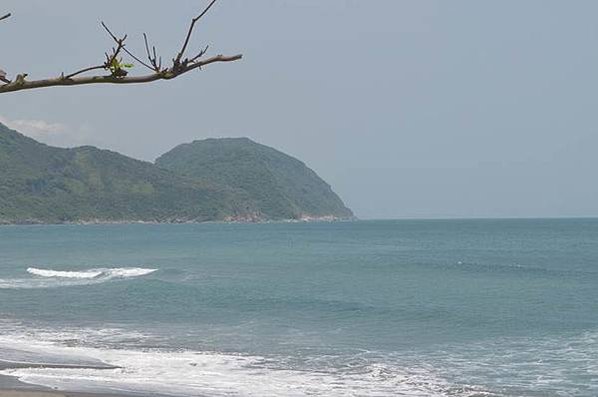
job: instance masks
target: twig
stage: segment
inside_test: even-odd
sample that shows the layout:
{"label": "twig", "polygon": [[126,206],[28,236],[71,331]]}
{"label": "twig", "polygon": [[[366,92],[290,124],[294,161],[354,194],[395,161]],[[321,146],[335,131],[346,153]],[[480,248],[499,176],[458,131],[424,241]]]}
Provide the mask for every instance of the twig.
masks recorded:
{"label": "twig", "polygon": [[161,57],[159,61],[158,62],[158,58],[156,54],[156,50],[155,46],[152,46],[153,52],[153,57],[150,52],[147,36],[146,33],[143,33],[144,41],[147,55],[148,59],[150,62],[154,71],[159,72],[160,72],[161,68]]}
{"label": "twig", "polygon": [[195,25],[210,9],[214,5],[217,0],[212,0],[210,4],[206,7],[202,13],[197,16],[198,17],[193,18],[186,37],[183,45],[180,51],[176,57],[174,61],[175,64],[179,64],[185,52],[189,42]]}
{"label": "twig", "polygon": [[[153,70],[153,68],[142,61],[132,53],[124,47],[124,39],[123,40],[123,44],[121,49],[134,59],[136,61],[151,70]],[[111,37],[116,43],[119,43],[119,39],[113,34],[103,21],[102,20],[101,24],[103,27]],[[126,34],[125,36],[124,38],[126,38]]]}
{"label": "twig", "polygon": [[94,70],[101,69],[105,69],[105,66],[103,65],[99,65],[97,66],[89,67],[75,72],[63,77],[63,78],[68,79],[69,79],[83,73],[88,72]]}

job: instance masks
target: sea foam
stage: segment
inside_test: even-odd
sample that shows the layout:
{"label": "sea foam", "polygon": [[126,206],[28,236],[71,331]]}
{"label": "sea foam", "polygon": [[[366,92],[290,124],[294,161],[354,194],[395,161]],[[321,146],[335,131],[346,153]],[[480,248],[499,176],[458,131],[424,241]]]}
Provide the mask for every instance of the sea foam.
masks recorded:
{"label": "sea foam", "polygon": [[[16,377],[23,382],[64,390],[74,390],[86,392],[104,392],[114,390],[126,393],[155,394],[189,396],[203,395],[218,396],[244,395],[251,396],[328,396],[381,395],[387,396],[399,394],[422,397],[439,397],[447,395],[451,385],[427,372],[408,372],[392,366],[381,368],[377,365],[371,365],[356,373],[343,373],[332,370],[315,372],[280,368],[268,364],[271,360],[258,356],[250,356],[216,352],[144,350],[54,346],[34,340],[20,340],[27,343],[25,348],[61,356],[66,361],[75,356],[78,362],[97,361],[115,366],[115,369],[81,368],[70,367],[56,368],[23,367],[1,370],[0,374]],[[464,393],[459,396],[472,396],[472,393]],[[0,337],[0,349],[4,338]]]}
{"label": "sea foam", "polygon": [[43,277],[57,277],[62,278],[85,279],[89,279],[97,277],[101,275],[102,271],[97,270],[83,271],[58,271],[54,270],[40,269],[32,267],[26,269],[28,273],[38,276]]}
{"label": "sea foam", "polygon": [[0,279],[0,289],[24,289],[51,288],[75,286],[98,284],[113,280],[121,280],[144,276],[155,272],[159,269],[152,268],[132,267],[102,268],[97,268],[85,270],[58,270],[30,267],[25,270],[34,277],[28,278]]}
{"label": "sea foam", "polygon": [[115,278],[120,277],[124,278],[141,276],[150,274],[158,270],[156,269],[152,269],[136,267],[120,268],[105,268],[93,269],[82,271],[63,271],[48,269],[41,269],[33,267],[30,267],[26,270],[31,274],[42,277],[55,278],[89,279],[102,278]]}
{"label": "sea foam", "polygon": [[[237,354],[229,352],[203,351],[181,349],[149,348],[153,334],[133,330],[114,328],[97,329],[91,328],[37,329],[24,324],[0,320],[0,355],[12,352],[12,362],[33,362],[39,365],[10,367],[0,370],[0,375],[13,376],[24,382],[62,390],[86,392],[113,392],[137,394],[190,396],[207,395],[216,397],[233,396],[290,396],[295,397],[312,396],[341,397],[375,395],[380,396],[447,397],[472,397],[491,396],[481,388],[453,384],[437,374],[432,368],[408,367],[390,362],[370,362],[363,366],[337,366],[331,363],[317,370],[285,364],[285,357]],[[123,341],[137,341],[137,347]]]}

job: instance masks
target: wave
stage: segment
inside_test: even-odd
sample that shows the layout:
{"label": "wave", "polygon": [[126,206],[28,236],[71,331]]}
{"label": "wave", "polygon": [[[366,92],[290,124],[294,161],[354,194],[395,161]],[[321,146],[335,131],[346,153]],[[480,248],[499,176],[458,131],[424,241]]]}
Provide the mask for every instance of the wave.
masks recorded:
{"label": "wave", "polygon": [[58,390],[97,393],[105,393],[116,390],[125,393],[142,395],[205,396],[317,396],[338,397],[374,395],[379,396],[446,397],[477,397],[494,395],[474,387],[455,387],[427,373],[404,374],[400,369],[374,365],[364,369],[361,374],[349,374],[263,368],[264,358],[213,353],[181,352],[170,353],[105,350],[98,353],[125,367],[116,369],[66,368],[22,368],[0,371],[0,374],[16,377],[23,382],[48,387]]}
{"label": "wave", "polygon": [[[14,367],[0,370],[0,375],[14,376],[24,382],[66,391],[101,392],[116,391],[141,395],[216,396],[347,396],[480,397],[581,395],[594,396],[598,386],[593,380],[598,368],[595,358],[598,350],[598,331],[544,338],[511,338],[454,345],[453,349],[380,354],[373,352],[340,357],[340,363],[332,356],[312,356],[318,365],[304,364],[311,356],[293,357],[252,355],[155,347],[150,340],[156,335],[127,329],[95,329],[91,328],[39,329],[23,324],[2,323],[0,318],[0,357],[6,357],[6,348],[30,351],[27,361],[13,350],[11,359],[54,365],[50,366]],[[121,344],[126,340],[136,340],[137,345]]]}
{"label": "wave", "polygon": [[90,285],[102,283],[114,280],[134,278],[148,275],[159,270],[154,268],[130,267],[108,268],[99,268],[84,270],[63,270],[43,269],[34,267],[30,267],[26,269],[34,278],[0,279],[0,289],[27,289],[52,288],[74,286]]}
{"label": "wave", "polygon": [[[333,368],[317,371],[281,367],[274,363],[277,359],[229,353],[152,349],[141,350],[88,347],[67,347],[31,340],[22,340],[30,350],[39,348],[45,354],[50,351],[68,361],[69,356],[77,357],[77,362],[82,362],[85,356],[90,361],[98,360],[114,367],[105,369],[86,367],[19,367],[0,370],[0,374],[16,377],[23,382],[67,391],[90,392],[106,392],[116,390],[126,393],[189,396],[203,395],[218,396],[339,396],[374,395],[383,396],[406,395],[417,397],[437,397],[452,396],[467,397],[489,395],[473,387],[459,388],[425,370],[406,370],[391,364],[372,363],[357,370],[340,370]],[[0,336],[0,353],[3,338]]]}
{"label": "wave", "polygon": [[158,269],[141,268],[137,267],[123,268],[115,268],[93,269],[82,271],[62,271],[29,267],[27,270],[28,273],[41,277],[56,278],[90,279],[95,279],[103,277],[108,278],[116,278],[118,277],[123,278],[143,276],[150,274],[158,270]]}
{"label": "wave", "polygon": [[266,356],[196,350],[163,346],[158,335],[127,328],[38,328],[29,324],[0,319],[0,362],[3,356],[15,362],[36,363],[29,366],[7,364],[0,370],[0,374],[15,377],[23,382],[65,391],[98,393],[116,392],[134,395],[212,396],[312,396],[341,397],[375,395],[379,396],[446,397],[466,397],[495,396],[476,386],[457,385],[441,377],[432,368],[412,367],[385,360],[375,362],[368,359],[357,364],[354,357],[348,358],[351,365],[340,365],[328,356],[313,356],[318,364],[301,365],[296,356]]}
{"label": "wave", "polygon": [[64,278],[87,279],[96,278],[102,274],[102,272],[98,270],[96,271],[91,270],[89,271],[60,271],[41,269],[31,267],[27,269],[28,273],[38,276],[43,277],[55,277]]}

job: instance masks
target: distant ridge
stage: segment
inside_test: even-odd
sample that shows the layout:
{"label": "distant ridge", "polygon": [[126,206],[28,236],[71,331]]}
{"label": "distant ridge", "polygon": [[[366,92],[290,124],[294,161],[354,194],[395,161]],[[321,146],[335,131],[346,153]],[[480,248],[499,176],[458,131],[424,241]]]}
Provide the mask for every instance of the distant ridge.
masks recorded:
{"label": "distant ridge", "polygon": [[[204,161],[194,159],[181,145],[162,157],[158,165],[133,159],[118,153],[89,146],[70,149],[52,147],[38,142],[0,124],[0,223],[139,222],[261,221],[266,220],[328,218],[332,219],[352,217],[351,213],[325,183],[312,172],[313,185],[303,183],[299,177],[298,187],[309,190],[300,194],[289,187],[277,186],[270,202],[268,192],[233,183],[227,183],[230,170],[214,166],[212,174],[180,172],[176,153],[184,153],[192,165]],[[256,167],[243,170],[256,176],[262,175],[261,163],[245,163],[246,167]],[[214,158],[225,159],[227,151],[216,146]],[[248,140],[240,140],[249,148],[263,147]],[[269,182],[264,182],[260,186],[267,187]],[[284,192],[289,196],[281,196],[279,192]],[[259,176],[254,182],[261,183]],[[313,188],[313,195],[308,194]]]}

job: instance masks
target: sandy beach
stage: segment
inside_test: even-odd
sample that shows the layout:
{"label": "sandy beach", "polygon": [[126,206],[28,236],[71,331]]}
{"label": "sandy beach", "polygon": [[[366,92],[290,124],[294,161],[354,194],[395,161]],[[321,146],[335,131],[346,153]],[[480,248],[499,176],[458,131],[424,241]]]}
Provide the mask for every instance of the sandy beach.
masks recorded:
{"label": "sandy beach", "polygon": [[0,397],[109,397],[117,397],[117,395],[109,394],[82,393],[74,392],[67,392],[48,390],[44,390],[45,388],[41,386],[30,385],[23,383],[12,377],[0,375]]}
{"label": "sandy beach", "polygon": [[64,393],[52,392],[40,392],[34,391],[12,390],[0,390],[0,397],[65,397],[68,395]]}
{"label": "sandy beach", "polygon": [[0,390],[0,397],[119,397],[116,395],[108,395],[96,394],[80,393],[45,391],[18,390]]}

